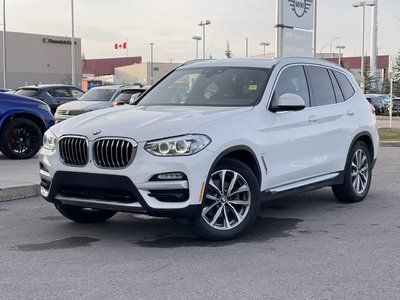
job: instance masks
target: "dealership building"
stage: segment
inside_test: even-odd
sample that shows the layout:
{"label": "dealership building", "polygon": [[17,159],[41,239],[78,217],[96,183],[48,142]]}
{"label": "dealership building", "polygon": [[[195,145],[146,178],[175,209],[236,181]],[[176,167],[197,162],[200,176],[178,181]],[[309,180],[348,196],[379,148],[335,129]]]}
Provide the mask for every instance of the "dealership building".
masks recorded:
{"label": "dealership building", "polygon": [[[48,83],[52,83],[71,84],[72,77],[71,74],[72,68],[71,41],[70,37],[39,34],[34,34],[14,32],[6,32],[6,63],[7,73],[6,78],[7,84],[6,88],[15,88],[26,85]],[[81,68],[81,42],[80,38],[75,38],[75,71],[76,85],[80,88]],[[3,50],[0,46],[0,62],[1,66],[0,75],[0,86],[3,87]],[[3,45],[3,36],[1,31],[0,36],[1,45]]]}

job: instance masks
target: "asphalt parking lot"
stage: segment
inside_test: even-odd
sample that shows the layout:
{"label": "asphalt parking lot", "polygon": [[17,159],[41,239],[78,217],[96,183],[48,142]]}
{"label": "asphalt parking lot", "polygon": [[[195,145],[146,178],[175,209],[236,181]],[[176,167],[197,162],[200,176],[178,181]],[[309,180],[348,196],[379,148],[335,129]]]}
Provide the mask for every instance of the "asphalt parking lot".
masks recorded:
{"label": "asphalt parking lot", "polygon": [[370,194],[364,202],[350,205],[338,203],[328,188],[268,203],[263,207],[253,230],[245,237],[237,241],[214,243],[201,240],[184,226],[172,220],[120,213],[106,223],[98,225],[79,225],[66,220],[48,203],[38,197],[0,203],[0,299],[102,299],[202,299],[206,298],[229,299],[397,299],[400,292],[400,229],[399,176],[400,172],[399,147],[381,148],[380,156],[375,169]]}

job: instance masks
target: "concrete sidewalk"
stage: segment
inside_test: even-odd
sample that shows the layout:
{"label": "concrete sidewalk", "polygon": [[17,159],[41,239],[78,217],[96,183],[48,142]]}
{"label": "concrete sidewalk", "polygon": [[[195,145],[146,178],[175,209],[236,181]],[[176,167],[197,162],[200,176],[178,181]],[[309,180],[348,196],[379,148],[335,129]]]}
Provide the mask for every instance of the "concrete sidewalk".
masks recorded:
{"label": "concrete sidewalk", "polygon": [[40,179],[39,174],[39,170],[38,155],[28,160],[12,160],[8,159],[0,152],[0,202],[3,201],[26,198],[38,195]]}

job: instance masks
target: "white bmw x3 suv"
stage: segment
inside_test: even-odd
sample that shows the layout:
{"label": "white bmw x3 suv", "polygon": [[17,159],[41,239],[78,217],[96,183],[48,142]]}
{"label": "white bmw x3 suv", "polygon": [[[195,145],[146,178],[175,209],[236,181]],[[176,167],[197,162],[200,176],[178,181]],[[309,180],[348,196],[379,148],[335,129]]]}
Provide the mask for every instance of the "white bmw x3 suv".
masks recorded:
{"label": "white bmw x3 suv", "polygon": [[188,219],[199,235],[206,239],[221,240],[236,238],[249,229],[256,218],[261,201],[332,185],[333,194],[342,202],[355,202],[363,200],[369,191],[373,167],[377,157],[379,144],[374,111],[366,100],[352,75],[335,64],[307,58],[284,58],[275,60],[223,60],[192,62],[179,67],[146,92],[135,106],[96,111],[79,116],[54,126],[46,132],[40,158],[41,194],[48,201],[54,204],[61,214],[75,222],[88,223],[105,221],[119,211]]}

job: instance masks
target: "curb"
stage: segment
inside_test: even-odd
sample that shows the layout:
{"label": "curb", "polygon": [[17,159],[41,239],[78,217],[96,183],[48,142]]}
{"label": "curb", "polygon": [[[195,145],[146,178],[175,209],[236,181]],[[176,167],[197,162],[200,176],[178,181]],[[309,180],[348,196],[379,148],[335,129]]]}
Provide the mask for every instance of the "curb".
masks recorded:
{"label": "curb", "polygon": [[400,147],[400,141],[381,141],[380,143],[380,147]]}
{"label": "curb", "polygon": [[39,196],[40,194],[40,186],[37,184],[32,184],[32,185],[13,187],[11,187],[0,189],[0,202],[4,202],[14,200],[27,198]]}

